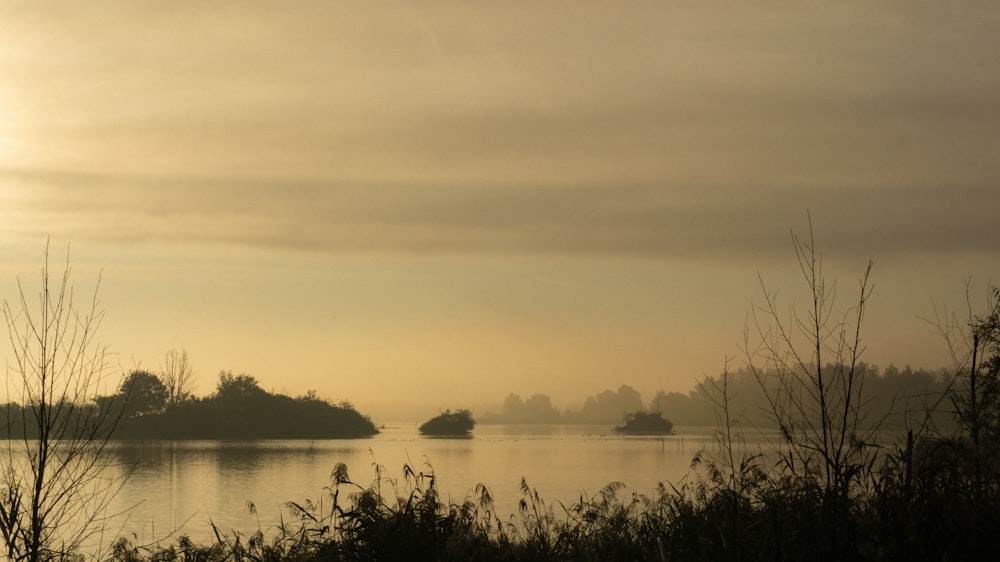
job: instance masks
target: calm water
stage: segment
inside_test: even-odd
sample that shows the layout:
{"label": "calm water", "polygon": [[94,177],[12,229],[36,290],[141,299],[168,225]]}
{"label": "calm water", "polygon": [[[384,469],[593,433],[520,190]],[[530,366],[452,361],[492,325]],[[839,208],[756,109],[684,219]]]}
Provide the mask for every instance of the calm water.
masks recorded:
{"label": "calm water", "polygon": [[[370,439],[299,441],[152,441],[119,443],[116,449],[123,462],[138,461],[138,468],[117,499],[117,508],[133,507],[122,531],[143,541],[156,540],[176,528],[200,542],[211,538],[210,519],[223,530],[255,531],[259,525],[266,530],[287,513],[282,505],[287,501],[320,500],[335,463],[346,463],[352,480],[367,487],[375,478],[374,462],[385,468],[382,475],[402,481],[404,463],[419,471],[434,470],[443,499],[460,502],[481,482],[490,488],[500,514],[516,513],[522,476],[550,505],[560,500],[568,505],[578,500],[581,493],[592,495],[611,481],[622,481],[627,487],[624,493],[653,494],[658,482],[677,482],[687,475],[693,454],[712,445],[710,428],[680,429],[677,435],[664,437],[624,437],[612,434],[607,426],[529,426],[479,425],[471,439],[426,438],[419,435],[414,424],[402,424],[385,428],[382,433]],[[257,516],[248,512],[248,501],[257,506]]]}

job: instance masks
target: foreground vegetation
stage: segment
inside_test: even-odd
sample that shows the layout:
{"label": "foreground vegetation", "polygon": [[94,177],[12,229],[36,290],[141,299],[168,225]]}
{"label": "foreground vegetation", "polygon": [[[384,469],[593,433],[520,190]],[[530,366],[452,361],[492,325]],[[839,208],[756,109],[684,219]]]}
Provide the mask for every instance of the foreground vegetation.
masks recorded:
{"label": "foreground vegetation", "polygon": [[[572,505],[548,505],[523,480],[518,513],[508,517],[495,511],[489,490],[481,486],[461,504],[440,501],[432,472],[418,473],[406,465],[400,488],[380,475],[367,487],[352,483],[343,464],[334,469],[325,499],[315,504],[289,504],[292,522],[250,535],[217,532],[215,544],[198,546],[183,538],[173,545],[138,547],[124,540],[117,543],[113,557],[118,560],[548,560],[901,560],[984,560],[1000,552],[1000,412],[1000,290],[992,290],[986,314],[961,323],[946,318],[936,323],[957,361],[945,391],[918,411],[900,418],[899,439],[886,442],[883,422],[893,413],[875,411],[865,392],[869,371],[862,362],[861,325],[870,292],[870,264],[861,279],[856,304],[844,312],[835,308],[834,292],[825,283],[811,236],[805,240],[792,237],[812,306],[790,321],[777,304],[777,293],[764,290],[764,304],[751,311],[745,344],[747,371],[763,397],[768,426],[777,428],[781,441],[764,450],[747,448],[739,432],[742,418],[728,371],[703,389],[716,407],[716,447],[693,458],[691,476],[676,485],[661,485],[655,497],[619,493],[623,485],[614,483]],[[943,412],[955,419],[954,430],[939,430],[934,421]]]}
{"label": "foreground vegetation", "polygon": [[[983,560],[1000,552],[1000,399],[1000,290],[992,289],[985,314],[960,323],[946,316],[935,324],[955,356],[955,368],[944,389],[887,426],[895,412],[876,410],[866,392],[872,374],[862,361],[861,325],[870,291],[869,267],[861,278],[856,304],[841,313],[824,281],[811,239],[792,239],[810,295],[811,309],[786,321],[775,294],[764,289],[765,303],[752,311],[744,344],[748,364],[741,377],[731,377],[728,369],[701,387],[716,409],[716,447],[693,458],[690,476],[677,484],[661,485],[653,497],[624,493],[618,482],[571,505],[549,504],[523,480],[517,514],[497,513],[489,490],[481,485],[462,503],[441,501],[432,470],[418,472],[406,464],[401,483],[387,478],[381,466],[368,486],[350,480],[346,465],[337,465],[320,501],[286,504],[291,517],[277,527],[244,534],[217,529],[213,543],[199,546],[183,536],[171,544],[137,545],[122,537],[104,558],[121,562],[155,561],[584,560]],[[94,503],[105,508],[117,485],[103,483],[104,447],[112,431],[174,414],[173,428],[226,422],[220,413],[233,418],[224,431],[240,432],[243,424],[265,431],[260,413],[286,401],[319,402],[321,412],[333,406],[309,396],[293,399],[264,393],[251,377],[222,374],[216,394],[201,402],[182,396],[161,406],[153,379],[135,374],[124,381],[117,398],[82,400],[94,396],[91,374],[103,369],[100,352],[85,370],[70,363],[71,384],[53,385],[50,353],[65,341],[58,329],[50,334],[28,321],[19,332],[8,310],[26,407],[7,411],[7,424],[37,420],[37,437],[23,437],[24,456],[7,455],[0,483],[0,531],[9,560],[77,559],[82,541],[107,528],[99,511],[82,513],[87,519],[67,541],[59,542],[60,526]],[[769,427],[777,428],[780,441],[763,450],[747,448],[739,432],[743,416],[735,394],[746,379],[756,383]],[[43,298],[43,310],[61,319],[66,309]],[[955,421],[948,429],[937,425],[942,414]],[[306,426],[322,418],[301,418],[293,422]],[[137,399],[155,398],[153,407]],[[104,417],[115,407],[121,414]]]}
{"label": "foreground vegetation", "polygon": [[695,458],[691,478],[675,487],[661,485],[655,497],[621,493],[622,484],[612,483],[595,495],[568,506],[547,504],[539,493],[522,481],[519,513],[509,515],[496,512],[489,490],[481,486],[462,503],[445,503],[439,497],[432,472],[419,473],[406,465],[402,484],[383,477],[364,487],[350,481],[345,465],[335,467],[327,495],[317,503],[287,504],[291,518],[281,526],[247,535],[216,530],[216,542],[200,546],[183,537],[170,545],[138,546],[121,538],[109,558],[124,562],[147,560],[209,561],[322,560],[363,561],[387,560],[486,561],[580,560],[979,560],[1000,547],[1000,538],[992,531],[1000,521],[1000,505],[995,484],[976,490],[971,465],[945,465],[940,462],[941,447],[955,447],[953,442],[922,447],[911,472],[905,470],[904,455],[890,454],[885,464],[870,472],[862,487],[846,497],[831,496],[816,481],[781,470],[770,475],[773,466],[749,458],[733,471],[721,459]]}

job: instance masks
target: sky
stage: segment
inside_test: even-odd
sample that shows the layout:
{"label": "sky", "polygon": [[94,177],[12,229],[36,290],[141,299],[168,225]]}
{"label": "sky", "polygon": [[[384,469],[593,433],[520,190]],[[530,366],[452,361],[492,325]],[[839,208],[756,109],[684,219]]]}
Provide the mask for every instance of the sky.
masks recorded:
{"label": "sky", "polygon": [[497,406],[508,393],[548,393],[559,407],[577,407],[585,397],[627,382],[649,399],[657,389],[687,392],[698,378],[747,362],[741,349],[747,318],[765,288],[799,311],[805,301],[790,235],[814,233],[827,278],[838,281],[838,308],[850,308],[869,259],[874,287],[863,325],[866,362],[936,368],[950,365],[949,352],[929,320],[942,311],[980,305],[1000,274],[1000,9],[994,2],[892,2],[480,1],[122,2],[99,0],[85,3],[11,1],[0,6],[0,298],[16,300],[18,279],[33,292],[48,239],[55,264],[69,260],[78,293],[97,291],[105,317],[100,333],[119,370],[159,368],[168,349],[186,349],[198,375],[197,394],[211,393],[219,370],[250,373],[268,390],[346,400],[381,420],[413,410]]}

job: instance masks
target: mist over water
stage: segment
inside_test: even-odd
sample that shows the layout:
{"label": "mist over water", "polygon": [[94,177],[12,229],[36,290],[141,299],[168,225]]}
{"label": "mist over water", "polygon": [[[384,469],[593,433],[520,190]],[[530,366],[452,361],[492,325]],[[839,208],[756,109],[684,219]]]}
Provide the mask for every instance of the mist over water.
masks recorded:
{"label": "mist over water", "polygon": [[[374,462],[382,466],[382,476],[396,482],[400,495],[408,494],[402,466],[409,464],[417,474],[433,471],[443,501],[461,503],[481,483],[490,488],[499,514],[516,514],[522,477],[551,506],[558,510],[559,502],[569,506],[584,496],[592,496],[612,481],[626,484],[621,494],[655,494],[658,483],[677,483],[688,475],[693,455],[712,446],[711,428],[679,427],[675,435],[660,437],[625,437],[614,434],[609,426],[553,425],[479,425],[470,439],[438,439],[419,436],[414,423],[388,425],[380,435],[366,439],[336,440],[190,441],[129,441],[116,443],[116,453],[124,466],[138,461],[137,469],[116,500],[116,509],[130,509],[127,521],[113,527],[146,542],[171,534],[186,534],[197,541],[210,542],[213,522],[220,530],[250,533],[290,520],[285,503],[323,502],[329,508],[324,487],[330,485],[330,473],[337,462],[346,464],[352,481],[367,488],[376,478]],[[395,490],[383,480],[383,493],[391,496]],[[352,486],[341,486],[347,492],[358,490]]]}

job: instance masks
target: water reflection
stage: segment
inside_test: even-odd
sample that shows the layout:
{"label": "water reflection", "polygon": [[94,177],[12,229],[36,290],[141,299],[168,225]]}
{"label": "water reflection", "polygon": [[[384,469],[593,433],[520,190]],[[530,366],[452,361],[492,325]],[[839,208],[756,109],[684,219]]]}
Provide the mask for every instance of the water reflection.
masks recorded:
{"label": "water reflection", "polygon": [[210,521],[223,530],[255,531],[259,520],[246,509],[249,501],[255,505],[263,528],[276,525],[285,513],[283,506],[287,502],[319,501],[335,464],[346,463],[352,480],[365,487],[376,477],[375,464],[382,466],[381,475],[402,482],[404,463],[418,472],[433,472],[444,500],[460,502],[482,482],[491,489],[500,513],[516,513],[522,477],[550,503],[572,503],[582,494],[594,494],[611,481],[622,481],[629,487],[625,493],[653,494],[659,481],[677,482],[686,475],[694,454],[712,443],[710,434],[685,431],[673,436],[620,437],[603,426],[477,426],[471,439],[432,439],[420,436],[414,425],[402,424],[369,439],[353,440],[279,441],[144,441],[116,443],[115,450],[123,465],[138,462],[136,472],[117,500],[120,508],[135,506],[124,530],[142,540],[152,540],[178,530],[199,541],[211,540]]}

